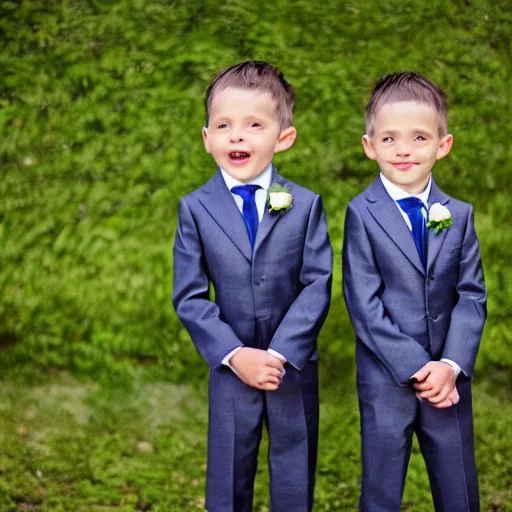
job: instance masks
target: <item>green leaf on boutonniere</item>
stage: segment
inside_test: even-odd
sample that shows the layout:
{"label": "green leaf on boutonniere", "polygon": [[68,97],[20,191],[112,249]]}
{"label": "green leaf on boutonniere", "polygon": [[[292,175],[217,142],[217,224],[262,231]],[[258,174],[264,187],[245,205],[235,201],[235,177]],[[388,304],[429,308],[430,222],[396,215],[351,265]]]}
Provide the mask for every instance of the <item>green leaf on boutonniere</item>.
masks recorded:
{"label": "green leaf on boutonniere", "polygon": [[453,223],[452,218],[448,218],[450,219],[445,219],[441,221],[438,221],[430,220],[427,225],[428,228],[437,230],[436,231],[436,235],[438,235],[445,229],[449,228],[452,224]]}

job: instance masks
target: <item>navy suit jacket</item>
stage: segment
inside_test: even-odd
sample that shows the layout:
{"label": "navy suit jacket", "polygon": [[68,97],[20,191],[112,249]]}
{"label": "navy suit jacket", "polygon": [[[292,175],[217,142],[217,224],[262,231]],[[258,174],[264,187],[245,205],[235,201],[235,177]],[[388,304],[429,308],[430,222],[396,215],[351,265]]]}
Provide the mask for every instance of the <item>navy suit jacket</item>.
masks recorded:
{"label": "navy suit jacket", "polygon": [[388,382],[392,378],[398,385],[407,385],[412,375],[430,360],[448,358],[458,363],[466,376],[471,377],[486,316],[486,293],[477,237],[474,231],[472,206],[445,195],[432,180],[429,204],[440,203],[450,210],[454,224],[437,235],[431,228],[428,235],[428,268],[423,268],[410,231],[395,203],[389,195],[378,177],[366,190],[349,203],[346,215],[343,252],[343,288],[348,311],[357,336],[356,353],[359,382]]}
{"label": "navy suit jacket", "polygon": [[[331,288],[332,252],[320,196],[280,177],[273,168],[273,181],[289,188],[293,196],[293,206],[283,213],[269,215],[267,208],[259,226],[253,251],[244,220],[219,170],[207,183],[181,200],[174,249],[174,275],[173,302],[177,315],[188,331],[197,349],[212,369],[218,368],[226,355],[236,347],[245,346],[254,347],[256,343],[256,324],[264,329],[266,341],[263,349],[272,348],[281,354],[297,369],[302,369],[307,361],[316,358],[316,340],[329,308]],[[210,285],[213,285],[215,300],[210,300]]]}

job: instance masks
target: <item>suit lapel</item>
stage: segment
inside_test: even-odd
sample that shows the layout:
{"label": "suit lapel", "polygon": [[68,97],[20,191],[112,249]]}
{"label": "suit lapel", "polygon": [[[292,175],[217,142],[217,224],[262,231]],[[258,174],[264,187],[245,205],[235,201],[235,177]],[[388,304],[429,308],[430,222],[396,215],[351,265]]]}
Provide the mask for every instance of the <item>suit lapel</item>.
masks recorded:
{"label": "suit lapel", "polygon": [[397,206],[387,192],[382,183],[380,177],[377,177],[367,191],[366,198],[369,203],[368,208],[371,214],[377,222],[421,274],[425,275],[425,271],[414,242],[414,240],[408,227]]}
{"label": "suit lapel", "polygon": [[200,201],[215,221],[250,263],[252,260],[252,250],[246,226],[243,218],[230,192],[227,187],[219,169],[217,172],[203,188],[203,193],[199,199]]}
{"label": "suit lapel", "polygon": [[[270,214],[265,204],[264,213],[256,234],[254,249],[254,254],[258,249],[262,243],[282,216],[290,213],[294,210],[292,206],[290,212],[280,213],[279,212]],[[288,184],[282,177],[278,175],[277,170],[273,166],[271,184],[277,183],[283,186],[288,186]]]}
{"label": "suit lapel", "polygon": [[[437,235],[434,229],[429,229],[428,232],[427,265],[427,270],[431,268],[441,248],[446,236],[448,229],[444,229],[441,233]],[[450,201],[450,197],[440,190],[433,179],[432,180],[431,190],[429,200],[429,207],[436,203],[444,205]]]}

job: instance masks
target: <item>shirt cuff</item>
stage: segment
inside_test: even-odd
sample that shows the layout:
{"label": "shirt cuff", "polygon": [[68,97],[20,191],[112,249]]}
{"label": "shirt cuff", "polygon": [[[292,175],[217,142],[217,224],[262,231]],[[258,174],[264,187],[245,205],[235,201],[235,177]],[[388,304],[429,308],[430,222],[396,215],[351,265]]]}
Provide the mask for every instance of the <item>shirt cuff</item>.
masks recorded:
{"label": "shirt cuff", "polygon": [[[281,354],[278,352],[274,350],[269,348],[267,351],[269,354],[279,359],[283,364],[287,362],[286,358]],[[286,370],[283,368],[281,372],[281,378],[283,378],[286,373]]]}
{"label": "shirt cuff", "polygon": [[222,363],[222,364],[227,366],[230,367],[230,360],[242,347],[240,346],[238,347],[237,347],[231,351],[223,358]]}
{"label": "shirt cuff", "polygon": [[285,357],[281,354],[278,352],[274,350],[269,348],[267,351],[268,353],[276,357],[282,361],[284,363],[288,362],[287,361]]}
{"label": "shirt cuff", "polygon": [[455,375],[456,379],[458,377],[461,371],[461,369],[459,365],[455,362],[449,359],[445,358],[441,358],[440,361],[448,364],[453,368]]}

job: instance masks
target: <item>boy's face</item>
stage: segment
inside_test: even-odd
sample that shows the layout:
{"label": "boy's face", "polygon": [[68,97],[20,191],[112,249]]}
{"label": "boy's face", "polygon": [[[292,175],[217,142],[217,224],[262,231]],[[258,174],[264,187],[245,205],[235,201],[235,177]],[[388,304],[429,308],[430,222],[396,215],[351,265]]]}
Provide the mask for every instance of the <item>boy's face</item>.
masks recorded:
{"label": "boy's face", "polygon": [[281,130],[277,119],[275,103],[270,93],[256,90],[229,87],[214,94],[209,115],[209,125],[203,128],[203,137],[206,151],[212,155],[217,164],[225,170],[232,177],[241,182],[250,182],[265,170],[271,162],[275,153],[286,150],[293,145],[296,137],[296,129],[292,127]]}
{"label": "boy's face", "polygon": [[454,137],[450,134],[439,136],[439,121],[437,111],[430,105],[413,101],[405,101],[384,104],[377,112],[373,121],[374,130],[372,136],[365,134],[362,140],[365,153],[369,158],[377,161],[384,176],[396,185],[411,194],[418,194],[424,190],[428,182],[430,173],[435,161],[447,155],[451,149]]}

